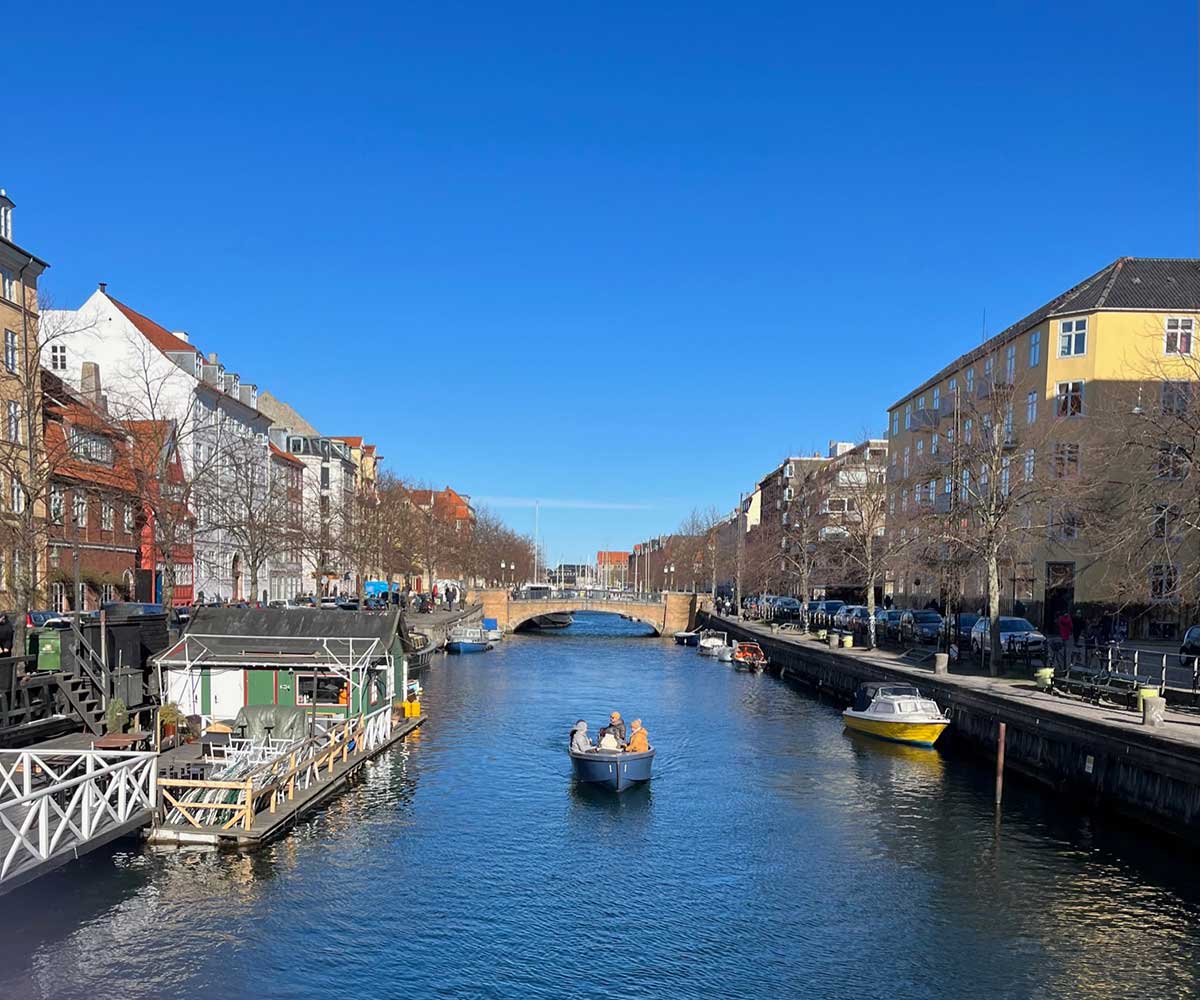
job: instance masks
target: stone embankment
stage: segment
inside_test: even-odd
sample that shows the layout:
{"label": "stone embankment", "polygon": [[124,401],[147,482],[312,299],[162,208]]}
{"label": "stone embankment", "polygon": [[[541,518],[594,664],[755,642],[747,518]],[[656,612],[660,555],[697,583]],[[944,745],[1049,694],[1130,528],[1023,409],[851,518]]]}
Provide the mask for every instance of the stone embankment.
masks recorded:
{"label": "stone embankment", "polygon": [[1029,678],[997,678],[952,674],[934,674],[932,667],[916,666],[887,651],[833,648],[801,635],[773,632],[770,627],[713,616],[710,623],[736,637],[758,641],[783,677],[847,704],[859,683],[881,679],[913,682],[942,706],[954,722],[943,741],[996,755],[1000,722],[1006,724],[1005,756],[1007,767],[1096,807],[1112,810],[1138,822],[1190,837],[1200,833],[1200,715],[1168,710],[1163,725],[1149,728],[1133,710],[1116,706],[1091,704],[1038,690]]}

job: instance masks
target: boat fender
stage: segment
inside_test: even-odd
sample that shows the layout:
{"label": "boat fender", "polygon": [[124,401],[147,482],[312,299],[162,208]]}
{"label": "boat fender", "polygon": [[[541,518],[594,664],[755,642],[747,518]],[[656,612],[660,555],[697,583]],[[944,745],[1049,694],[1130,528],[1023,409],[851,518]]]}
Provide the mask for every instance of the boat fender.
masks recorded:
{"label": "boat fender", "polygon": [[348,745],[348,749],[351,753],[355,750],[357,741],[353,738]]}

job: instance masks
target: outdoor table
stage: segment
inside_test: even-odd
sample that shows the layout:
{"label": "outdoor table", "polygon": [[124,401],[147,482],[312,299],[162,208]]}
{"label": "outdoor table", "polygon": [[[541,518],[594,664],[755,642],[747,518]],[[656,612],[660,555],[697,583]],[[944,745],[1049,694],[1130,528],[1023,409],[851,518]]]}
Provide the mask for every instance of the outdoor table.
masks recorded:
{"label": "outdoor table", "polygon": [[92,746],[93,750],[117,750],[126,751],[138,749],[146,743],[152,734],[144,731],[134,731],[129,733],[109,733],[94,740]]}

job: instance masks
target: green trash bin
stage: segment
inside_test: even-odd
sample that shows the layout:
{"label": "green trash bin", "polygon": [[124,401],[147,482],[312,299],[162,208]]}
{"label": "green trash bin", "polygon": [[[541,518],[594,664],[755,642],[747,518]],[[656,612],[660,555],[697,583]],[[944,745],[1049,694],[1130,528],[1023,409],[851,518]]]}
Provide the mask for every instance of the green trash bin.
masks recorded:
{"label": "green trash bin", "polygon": [[63,630],[51,628],[43,628],[35,631],[34,636],[36,644],[37,666],[38,671],[56,671],[61,669],[61,642]]}

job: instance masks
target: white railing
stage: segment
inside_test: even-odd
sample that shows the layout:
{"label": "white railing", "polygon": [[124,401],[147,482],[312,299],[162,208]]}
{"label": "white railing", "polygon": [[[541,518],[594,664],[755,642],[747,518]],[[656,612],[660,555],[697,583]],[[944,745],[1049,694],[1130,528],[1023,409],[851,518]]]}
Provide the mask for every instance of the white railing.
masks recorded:
{"label": "white railing", "polygon": [[60,854],[77,854],[88,841],[124,825],[141,812],[155,809],[157,756],[154,752],[0,750],[0,882],[14,878]]}

